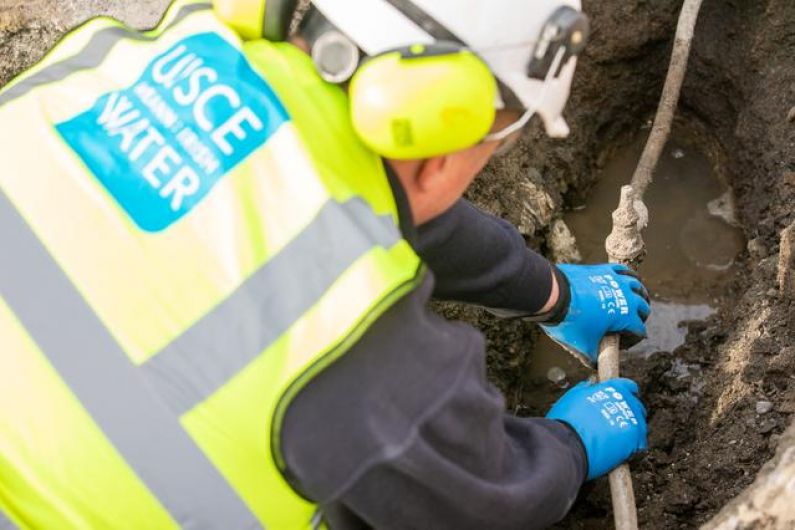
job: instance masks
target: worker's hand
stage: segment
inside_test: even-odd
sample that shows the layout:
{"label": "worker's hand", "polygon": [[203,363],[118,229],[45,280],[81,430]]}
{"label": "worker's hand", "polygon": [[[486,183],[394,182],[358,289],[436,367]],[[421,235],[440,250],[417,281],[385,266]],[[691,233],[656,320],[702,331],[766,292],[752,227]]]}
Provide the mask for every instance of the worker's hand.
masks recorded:
{"label": "worker's hand", "polygon": [[588,460],[588,471],[587,480],[595,479],[607,473],[630,458],[634,454],[647,448],[647,434],[646,411],[638,396],[638,386],[634,381],[627,379],[613,379],[606,382],[596,384],[587,382],[580,383],[563,395],[553,406],[546,417],[563,422],[571,427],[580,437]]}
{"label": "worker's hand", "polygon": [[619,333],[622,337],[621,346],[627,349],[646,337],[646,321],[650,313],[649,294],[635,274],[623,265],[605,264],[601,265],[558,265],[568,285],[558,285],[562,296],[570,295],[568,309],[561,321],[554,323],[546,322],[540,326],[554,340],[576,355],[585,363],[591,366],[596,366],[600,340],[608,333]]}

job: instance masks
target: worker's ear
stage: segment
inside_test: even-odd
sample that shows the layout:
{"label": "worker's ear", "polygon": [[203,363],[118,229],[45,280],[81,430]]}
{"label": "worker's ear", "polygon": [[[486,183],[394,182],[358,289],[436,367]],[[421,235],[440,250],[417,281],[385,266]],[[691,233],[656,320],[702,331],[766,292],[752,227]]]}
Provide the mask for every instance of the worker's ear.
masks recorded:
{"label": "worker's ear", "polygon": [[402,184],[410,204],[415,224],[422,224],[443,213],[460,199],[473,179],[486,163],[494,145],[479,145],[465,150],[421,160],[388,160]]}
{"label": "worker's ear", "polygon": [[445,185],[446,170],[450,165],[450,157],[447,155],[440,155],[423,161],[420,166],[415,177],[415,183],[420,192],[433,194],[441,186]]}

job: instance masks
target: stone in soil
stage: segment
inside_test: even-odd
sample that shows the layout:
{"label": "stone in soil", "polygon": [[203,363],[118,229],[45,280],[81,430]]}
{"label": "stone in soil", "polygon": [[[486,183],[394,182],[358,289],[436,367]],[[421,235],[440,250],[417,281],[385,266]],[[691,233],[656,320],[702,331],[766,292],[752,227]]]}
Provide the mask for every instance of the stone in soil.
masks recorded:
{"label": "stone in soil", "polygon": [[548,243],[550,250],[552,259],[557,263],[578,263],[582,261],[582,257],[577,245],[577,241],[564,220],[560,219],[556,219],[552,224],[548,236]]}
{"label": "stone in soil", "polygon": [[772,402],[768,401],[757,401],[755,408],[757,414],[762,415],[766,414],[772,411],[774,406]]}
{"label": "stone in soil", "polygon": [[782,294],[790,299],[795,300],[795,221],[790,226],[783,231],[781,235],[778,269],[778,283]]}

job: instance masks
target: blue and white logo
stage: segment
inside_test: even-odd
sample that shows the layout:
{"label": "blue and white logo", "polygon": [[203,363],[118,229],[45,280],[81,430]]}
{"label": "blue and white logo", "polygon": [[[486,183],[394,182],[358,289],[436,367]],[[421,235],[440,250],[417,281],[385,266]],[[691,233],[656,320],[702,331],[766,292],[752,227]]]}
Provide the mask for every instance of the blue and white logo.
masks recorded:
{"label": "blue and white logo", "polygon": [[90,110],[56,126],[60,134],[140,228],[152,232],[164,230],[192,210],[229,171],[266,142],[289,117],[285,109],[271,88],[252,68],[241,52],[218,35],[206,33],[187,38],[153,60],[136,83],[127,89],[107,94],[100,98]]}

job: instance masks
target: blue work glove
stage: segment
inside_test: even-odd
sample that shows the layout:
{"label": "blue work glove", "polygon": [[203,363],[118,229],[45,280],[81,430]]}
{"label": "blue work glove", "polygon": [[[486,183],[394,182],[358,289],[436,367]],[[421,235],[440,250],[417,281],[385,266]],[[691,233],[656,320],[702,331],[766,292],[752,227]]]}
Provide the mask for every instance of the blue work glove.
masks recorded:
{"label": "blue work glove", "polygon": [[649,294],[635,274],[625,266],[614,264],[597,265],[559,265],[558,281],[563,304],[568,300],[568,306],[562,311],[556,311],[558,320],[541,324],[542,329],[554,340],[573,353],[586,365],[596,366],[599,343],[606,334],[617,333],[621,335],[621,348],[628,348],[645,338],[647,333],[645,323],[650,313]]}
{"label": "blue work glove", "polygon": [[601,383],[582,382],[565,393],[553,406],[547,414],[547,418],[560,421],[568,425],[579,435],[586,453],[588,462],[588,471],[587,480],[595,479],[607,473],[630,458],[633,454],[647,449],[647,434],[646,411],[638,396],[638,386],[633,380],[620,378]]}

